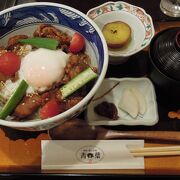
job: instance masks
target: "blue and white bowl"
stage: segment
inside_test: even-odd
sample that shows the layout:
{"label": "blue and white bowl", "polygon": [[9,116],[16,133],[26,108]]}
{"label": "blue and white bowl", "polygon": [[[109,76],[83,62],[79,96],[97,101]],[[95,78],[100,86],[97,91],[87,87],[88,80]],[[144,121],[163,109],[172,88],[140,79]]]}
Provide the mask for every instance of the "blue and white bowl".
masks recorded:
{"label": "blue and white bowl", "polygon": [[12,7],[8,9],[4,10],[0,12],[0,46],[6,45],[7,41],[9,37],[18,34],[24,34],[31,35],[38,25],[43,23],[47,24],[51,24],[56,27],[60,26],[62,30],[62,28],[66,30],[67,29],[71,32],[79,32],[85,37],[86,41],[86,49],[91,57],[92,65],[97,66],[98,72],[98,77],[94,85],[88,94],[76,105],[70,109],[54,117],[44,120],[37,119],[29,121],[23,122],[8,121],[0,119],[0,125],[6,126],[14,128],[32,131],[46,130],[58,125],[71,118],[76,116],[82,112],[90,101],[101,84],[105,76],[108,64],[108,52],[106,43],[104,38],[101,32],[95,23],[83,13],[75,9],[68,6],[55,3],[45,3],[29,3]]}

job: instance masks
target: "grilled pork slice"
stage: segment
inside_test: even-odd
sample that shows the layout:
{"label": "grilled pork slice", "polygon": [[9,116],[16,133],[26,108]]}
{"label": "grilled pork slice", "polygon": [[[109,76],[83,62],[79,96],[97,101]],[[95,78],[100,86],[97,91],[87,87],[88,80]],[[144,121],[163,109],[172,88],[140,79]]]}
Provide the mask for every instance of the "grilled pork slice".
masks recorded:
{"label": "grilled pork slice", "polygon": [[8,46],[7,44],[8,48],[10,48],[11,50],[12,47],[20,43],[18,41],[21,39],[25,39],[29,37],[26,35],[16,35],[14,36],[9,38],[8,42]]}
{"label": "grilled pork slice", "polygon": [[62,78],[62,83],[66,83],[72,79],[78,74],[88,68],[90,63],[90,57],[88,55],[84,54],[79,54],[75,55],[72,55],[70,56],[68,61],[64,70],[65,70],[65,74],[63,80]]}
{"label": "grilled pork slice", "polygon": [[63,44],[69,45],[70,43],[71,37],[67,34],[56,28],[50,25],[46,24],[41,24],[35,31],[33,35],[35,37],[46,37],[55,39],[59,41],[60,43],[60,45],[65,45]]}
{"label": "grilled pork slice", "polygon": [[30,94],[26,95],[23,99],[18,105],[15,109],[13,115],[15,118],[16,119],[22,119],[32,115],[42,106],[47,102],[52,99],[55,99],[60,102],[59,103],[61,110],[61,112],[63,112],[69,109],[78,103],[83,99],[83,96],[79,95],[74,95],[68,98],[69,99],[62,100],[61,95],[58,89],[57,89],[46,92],[40,95],[38,94]]}
{"label": "grilled pork slice", "polygon": [[31,115],[41,106],[42,100],[41,96],[40,96],[37,94],[28,94],[30,95],[26,95],[17,107],[16,107],[14,112],[13,115],[14,116],[18,119],[21,119],[27,117]]}

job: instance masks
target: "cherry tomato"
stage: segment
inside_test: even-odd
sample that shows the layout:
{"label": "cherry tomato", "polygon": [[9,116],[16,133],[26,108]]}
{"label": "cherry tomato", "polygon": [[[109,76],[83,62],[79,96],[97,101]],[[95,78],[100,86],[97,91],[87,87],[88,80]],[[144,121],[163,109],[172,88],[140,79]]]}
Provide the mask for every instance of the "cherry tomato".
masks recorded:
{"label": "cherry tomato", "polygon": [[61,111],[60,106],[56,100],[54,99],[53,99],[49,101],[40,109],[39,114],[41,119],[44,119],[52,117],[58,115]]}
{"label": "cherry tomato", "polygon": [[69,48],[70,52],[74,53],[78,53],[79,52],[83,49],[85,45],[85,41],[83,37],[83,36],[78,33],[74,33],[74,34],[70,43],[70,47]]}
{"label": "cherry tomato", "polygon": [[19,70],[21,62],[20,57],[15,54],[11,52],[7,52],[3,54],[0,57],[0,72],[4,74],[5,75],[9,76],[13,75]]}

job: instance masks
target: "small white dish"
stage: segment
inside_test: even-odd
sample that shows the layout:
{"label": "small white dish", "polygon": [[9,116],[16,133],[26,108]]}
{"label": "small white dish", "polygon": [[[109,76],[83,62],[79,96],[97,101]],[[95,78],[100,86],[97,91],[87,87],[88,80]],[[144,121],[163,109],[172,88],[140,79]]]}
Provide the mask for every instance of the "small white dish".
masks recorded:
{"label": "small white dish", "polygon": [[154,35],[154,28],[151,16],[146,13],[144,9],[141,8],[122,1],[119,1],[115,2],[108,2],[96,7],[91,9],[87,12],[87,16],[89,16],[99,27],[102,30],[105,24],[116,21],[120,21],[124,22],[130,26],[132,32],[131,33],[131,40],[127,47],[126,48],[122,48],[118,50],[110,50],[110,48],[108,52],[109,54],[109,63],[112,64],[119,64],[123,63],[132,55],[140,51],[150,44],[150,42]]}
{"label": "small white dish", "polygon": [[[92,101],[91,102],[88,106],[86,113],[86,118],[89,124],[92,125],[110,125],[108,126],[125,125],[131,126],[134,125],[141,125],[150,126],[155,125],[158,121],[159,117],[158,116],[157,104],[156,100],[156,96],[153,84],[151,82],[148,78],[108,78],[103,81],[103,82]],[[119,108],[118,107],[122,94],[125,89],[134,88],[134,87],[139,89],[144,96],[146,101],[147,107],[147,109],[144,115],[138,114],[137,118],[132,118],[129,114]],[[112,103],[117,107],[118,113],[119,118],[116,120],[114,120],[101,116],[94,112],[94,107],[104,101],[106,101]],[[105,95],[104,94],[113,87],[116,83],[120,83]],[[102,97],[96,100],[95,99],[99,97]],[[103,97],[101,96],[104,95]]]}

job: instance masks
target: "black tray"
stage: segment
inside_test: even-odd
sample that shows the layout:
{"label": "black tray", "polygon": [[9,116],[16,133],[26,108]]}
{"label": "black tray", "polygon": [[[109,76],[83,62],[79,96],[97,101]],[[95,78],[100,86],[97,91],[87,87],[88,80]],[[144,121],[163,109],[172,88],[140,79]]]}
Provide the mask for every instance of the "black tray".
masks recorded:
{"label": "black tray", "polygon": [[[149,62],[148,53],[147,51],[141,51],[135,55],[130,58],[127,62],[121,65],[109,65],[106,77],[140,77],[147,76],[150,70],[150,66]],[[150,130],[155,131],[153,130],[172,131],[180,131],[180,120],[170,120],[168,117],[168,111],[175,110],[179,108],[177,104],[172,104],[164,103],[164,98],[161,97],[157,99],[158,103],[159,121],[155,126],[122,126],[107,127],[109,128],[121,130]],[[150,14],[154,22],[180,21],[180,18],[175,18],[169,17],[163,14],[160,10],[159,5],[161,0],[153,0],[149,1],[145,0],[124,0],[124,1],[140,7],[144,8],[147,13]],[[53,2],[65,4],[73,7],[85,13],[90,9],[103,3],[108,2],[108,0],[89,0],[85,1],[81,0],[46,0],[49,2]],[[0,127],[3,128],[6,134],[9,138],[14,140],[19,139],[25,139],[37,137],[41,132],[27,132],[13,129],[5,127]],[[72,174],[60,174],[58,175],[54,175],[55,177],[59,176],[64,177],[86,178],[92,178],[92,176],[99,177],[111,177],[109,178],[116,177],[126,177],[128,178],[132,176],[126,175],[98,175],[94,174],[90,175]],[[33,174],[25,176],[25,174],[4,174],[0,174],[0,178],[5,179],[3,178],[9,179],[30,178],[37,177],[41,175],[51,178],[53,175],[43,174],[36,175],[38,174]],[[83,118],[83,113],[79,116]],[[133,175],[133,179],[137,177]],[[161,92],[157,92],[158,95]],[[144,176],[139,176],[142,177]]]}

